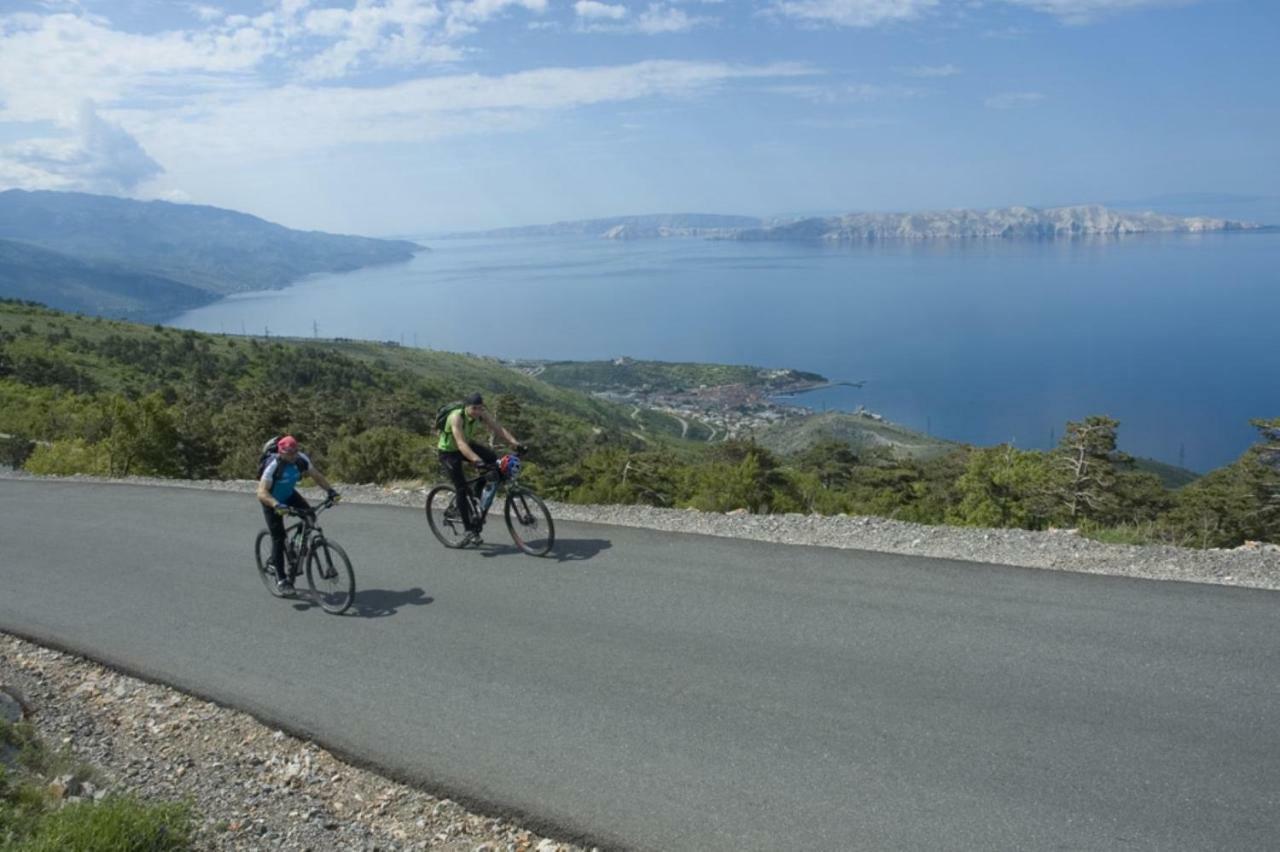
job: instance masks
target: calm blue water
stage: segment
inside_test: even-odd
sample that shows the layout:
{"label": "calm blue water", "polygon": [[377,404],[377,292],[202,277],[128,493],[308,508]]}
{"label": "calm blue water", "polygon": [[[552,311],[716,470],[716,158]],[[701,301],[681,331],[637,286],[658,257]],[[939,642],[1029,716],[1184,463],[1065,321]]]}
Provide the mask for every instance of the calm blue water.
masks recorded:
{"label": "calm blue water", "polygon": [[891,419],[938,436],[981,444],[1013,441],[1022,448],[1046,448],[1068,420],[1103,413],[1120,419],[1122,449],[1203,471],[1233,461],[1254,439],[1249,418],[1280,416],[1280,233],[1230,233],[1195,236],[1148,236],[1113,240],[1018,242],[994,240],[843,247],[678,240],[623,242],[589,239],[439,240],[408,264],[313,278],[286,290],[237,296],[183,315],[173,325],[214,332],[299,336],[354,337],[506,357],[597,359],[617,356],[781,366],[816,371],[834,379],[867,380],[864,389],[826,392],[804,398],[815,407],[866,407]]}

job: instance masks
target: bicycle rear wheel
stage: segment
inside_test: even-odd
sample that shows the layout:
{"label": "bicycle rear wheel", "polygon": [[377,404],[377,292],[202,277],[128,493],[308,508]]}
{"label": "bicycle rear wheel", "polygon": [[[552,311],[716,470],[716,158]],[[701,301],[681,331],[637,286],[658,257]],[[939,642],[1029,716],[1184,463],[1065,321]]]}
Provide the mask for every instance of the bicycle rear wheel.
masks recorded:
{"label": "bicycle rear wheel", "polygon": [[350,607],[354,600],[355,590],[354,573],[349,559],[343,549],[335,543],[325,539],[315,539],[312,544],[312,548],[307,561],[306,572],[308,583],[316,598],[325,611],[335,614],[340,614]]}
{"label": "bicycle rear wheel", "polygon": [[519,490],[508,494],[504,507],[504,515],[507,527],[516,546],[528,555],[541,556],[546,555],[552,548],[555,536],[554,525],[548,509],[541,499],[530,491]]}
{"label": "bicycle rear wheel", "polygon": [[445,547],[457,549],[461,546],[467,532],[457,505],[454,488],[449,485],[439,485],[430,490],[426,499],[425,509],[428,522],[432,532]]}
{"label": "bicycle rear wheel", "polygon": [[268,565],[272,552],[272,540],[269,530],[263,530],[258,534],[255,544],[255,553],[259,577],[270,594],[276,597],[283,597],[276,583],[276,576],[274,572]]}

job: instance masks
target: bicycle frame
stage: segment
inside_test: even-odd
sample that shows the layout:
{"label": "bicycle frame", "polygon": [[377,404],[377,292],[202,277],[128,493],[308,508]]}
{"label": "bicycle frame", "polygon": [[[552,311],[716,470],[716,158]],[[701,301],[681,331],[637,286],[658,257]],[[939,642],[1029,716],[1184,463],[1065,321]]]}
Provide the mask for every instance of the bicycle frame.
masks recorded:
{"label": "bicycle frame", "polygon": [[[480,475],[465,480],[465,490],[464,495],[471,503],[474,514],[482,527],[486,522],[489,509],[499,501],[499,497],[504,493],[510,495],[530,491],[517,480],[502,475],[495,465],[486,467]],[[497,476],[493,497],[488,506],[481,507],[481,497],[475,494],[475,488],[477,484],[490,482],[490,474]]]}
{"label": "bicycle frame", "polygon": [[292,577],[300,575],[314,540],[318,536],[323,537],[323,531],[317,520],[320,513],[333,507],[334,503],[327,499],[308,513],[291,512],[299,518],[296,523],[285,527],[285,550],[286,558],[290,563],[289,572]]}

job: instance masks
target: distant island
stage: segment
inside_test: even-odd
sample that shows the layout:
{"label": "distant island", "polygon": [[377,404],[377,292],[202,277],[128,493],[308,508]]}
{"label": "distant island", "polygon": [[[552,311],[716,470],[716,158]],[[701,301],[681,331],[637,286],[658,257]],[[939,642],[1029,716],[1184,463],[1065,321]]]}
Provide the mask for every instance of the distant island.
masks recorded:
{"label": "distant island", "polygon": [[687,213],[622,216],[574,221],[566,221],[549,224],[506,228],[475,232],[464,232],[447,235],[452,238],[482,237],[502,238],[576,236],[624,239],[671,237],[702,238],[729,236],[747,229],[756,229],[768,225],[770,221],[755,217],[729,215]]}
{"label": "distant island", "polygon": [[412,242],[292,230],[250,215],[214,207],[137,200],[70,192],[8,190],[0,193],[0,297],[34,300],[62,310],[148,321],[164,319],[232,293],[285,287],[311,274],[348,271],[372,265],[406,261],[425,248]]}
{"label": "distant island", "polygon": [[1096,236],[1115,236],[1149,233],[1193,233],[1253,229],[1259,226],[1230,220],[1204,217],[1178,217],[1151,212],[1119,211],[1096,205],[1041,209],[1014,207],[983,211],[954,210],[913,213],[858,213],[837,217],[804,219],[793,222],[739,231],[726,238],[748,241],[813,241],[847,243],[886,240],[914,240],[1000,238],[1030,239]]}
{"label": "distant island", "polygon": [[1209,217],[1180,217],[1151,212],[1120,211],[1099,205],[1080,205],[1042,209],[1014,207],[985,210],[964,209],[916,212],[852,213],[841,216],[782,219],[768,219],[710,214],[662,214],[594,219],[487,231],[453,236],[514,237],[582,236],[608,239],[695,238],[723,240],[852,243],[891,240],[927,240],[997,238],[1030,239],[1111,236],[1151,233],[1195,233],[1258,229],[1256,224]]}

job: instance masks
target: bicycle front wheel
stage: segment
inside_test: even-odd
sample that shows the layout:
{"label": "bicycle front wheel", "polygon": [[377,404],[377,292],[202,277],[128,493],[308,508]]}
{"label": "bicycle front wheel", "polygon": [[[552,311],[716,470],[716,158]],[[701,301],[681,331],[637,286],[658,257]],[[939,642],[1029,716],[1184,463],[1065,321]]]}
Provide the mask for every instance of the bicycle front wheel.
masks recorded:
{"label": "bicycle front wheel", "polygon": [[449,548],[460,548],[467,532],[457,505],[454,487],[447,485],[439,485],[430,490],[427,496],[425,508],[427,519],[432,532],[443,545]]}
{"label": "bicycle front wheel", "polygon": [[313,542],[307,562],[306,573],[309,586],[323,609],[329,613],[340,614],[350,607],[354,600],[355,590],[354,574],[349,558],[343,549],[335,543],[324,539],[318,539]]}
{"label": "bicycle front wheel", "polygon": [[268,564],[272,554],[273,543],[269,530],[263,530],[258,534],[255,544],[255,554],[259,577],[270,594],[276,597],[283,597],[276,583],[276,575]]}
{"label": "bicycle front wheel", "polygon": [[543,501],[531,492],[522,490],[509,493],[504,506],[504,515],[507,527],[516,546],[525,553],[534,556],[544,556],[552,549],[555,535],[554,525],[549,511]]}

